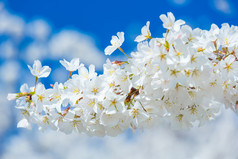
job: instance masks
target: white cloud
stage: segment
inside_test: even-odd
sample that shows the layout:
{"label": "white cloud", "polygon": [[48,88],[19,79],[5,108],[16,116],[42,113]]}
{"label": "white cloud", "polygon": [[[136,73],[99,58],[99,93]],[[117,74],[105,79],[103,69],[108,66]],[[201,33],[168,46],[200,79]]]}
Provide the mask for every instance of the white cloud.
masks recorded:
{"label": "white cloud", "polygon": [[16,83],[19,79],[19,74],[20,66],[18,62],[14,60],[7,60],[9,61],[5,61],[1,66],[0,64],[0,138],[2,138],[5,131],[8,130],[8,129],[13,122],[11,107],[13,103],[7,100],[7,94],[15,92]]}
{"label": "white cloud", "polygon": [[12,36],[16,38],[20,38],[22,36],[24,28],[25,23],[24,23],[23,19],[15,15],[9,14],[6,10],[2,9],[0,11],[0,34],[3,34]]}
{"label": "white cloud", "polygon": [[214,4],[215,8],[216,9],[221,12],[227,14],[231,14],[233,10],[232,9],[230,2],[227,0],[214,0]]}
{"label": "white cloud", "polygon": [[0,57],[5,59],[6,57],[6,59],[13,58],[15,55],[16,57],[17,49],[16,51],[16,46],[14,46],[14,43],[10,40],[8,40],[0,44]]}
{"label": "white cloud", "polygon": [[10,108],[11,103],[8,101],[7,100],[7,93],[3,91],[11,91],[11,89],[6,89],[6,87],[2,86],[1,87],[2,91],[0,91],[0,114],[1,112],[0,117],[0,139],[4,133],[10,126],[11,123],[12,125],[12,116]]}
{"label": "white cloud", "polygon": [[26,47],[23,51],[22,59],[29,63],[37,59],[41,60],[48,59],[52,59],[57,60],[65,58],[66,59],[70,60],[74,58],[79,57],[81,62],[82,62],[87,65],[94,64],[98,70],[102,69],[103,63],[105,63],[105,57],[103,53],[99,51],[92,39],[88,36],[72,30],[63,30],[57,34],[51,34],[52,38],[51,39],[47,39],[44,41],[40,41],[36,40],[31,43],[28,45]]}
{"label": "white cloud", "polygon": [[205,126],[187,131],[174,131],[165,126],[160,126],[160,127],[131,135],[125,133],[116,137],[103,137],[105,138],[90,137],[78,134],[65,135],[57,132],[50,131],[42,133],[41,132],[23,131],[21,135],[11,139],[11,141],[6,146],[5,152],[2,158],[5,159],[24,158],[28,159],[33,158],[42,159],[46,157],[52,159],[61,159],[85,158],[96,159],[100,158],[109,159],[122,159],[120,158],[129,159],[133,158],[140,159],[148,158],[151,159],[163,158],[170,159],[178,158],[185,159],[210,159],[225,158],[234,159],[238,157],[236,149],[238,148],[238,141],[237,134],[238,132],[237,121],[234,119],[238,117],[231,111],[225,111],[225,113],[216,121],[209,123]]}
{"label": "white cloud", "polygon": [[30,36],[31,37],[35,40],[46,40],[50,34],[51,30],[50,25],[45,21],[41,19],[36,19],[38,20],[35,20],[27,24],[25,29],[26,31],[26,35]]}
{"label": "white cloud", "polygon": [[175,3],[179,5],[186,3],[187,0],[173,0],[174,2]]}
{"label": "white cloud", "polygon": [[47,54],[49,54],[48,52],[48,48],[46,44],[45,43],[37,42],[36,41],[31,43],[25,48],[24,53],[22,59],[24,59],[27,63],[31,63],[33,61],[38,59],[39,60],[45,60],[43,59],[47,58]]}
{"label": "white cloud", "polygon": [[[92,38],[86,35],[74,30],[63,30],[55,35],[51,31],[51,27],[45,20],[41,19],[37,19],[28,23],[26,23],[24,19],[18,16],[12,14],[7,11],[2,3],[0,3],[0,35],[7,35],[7,41],[2,41],[0,49],[1,58],[15,58],[12,56],[19,54],[26,63],[29,63],[36,59],[44,60],[45,59],[53,59],[58,60],[64,58],[70,60],[73,58],[79,57],[81,62],[85,63],[86,65],[93,64],[95,65],[97,69],[101,70],[103,65],[106,61],[103,53],[96,47],[95,43]],[[28,36],[32,39],[26,43],[25,40]]]}
{"label": "white cloud", "polygon": [[179,6],[182,6],[186,5],[191,1],[189,0],[168,0],[171,4]]}
{"label": "white cloud", "polygon": [[95,45],[92,39],[88,36],[72,30],[64,30],[53,36],[49,43],[49,51],[53,57],[57,58],[59,57],[63,57],[67,59],[70,59],[78,57],[80,58],[80,61],[88,65],[90,64],[94,64],[97,68],[101,69],[102,68],[102,64],[105,63],[105,58],[103,53],[99,51]]}
{"label": "white cloud", "polygon": [[0,81],[1,79],[4,83],[8,84],[7,83],[11,84],[17,81],[20,74],[19,75],[20,68],[20,64],[16,61],[12,60],[8,60],[10,61],[7,61],[0,66]]}
{"label": "white cloud", "polygon": [[104,62],[105,64],[105,57],[103,53],[99,51],[94,42],[90,37],[86,35],[73,30],[62,30],[62,31],[56,34],[51,34],[52,38],[51,39],[47,39],[44,41],[40,41],[36,40],[26,46],[25,50],[23,50],[24,54],[23,53],[22,59],[29,63],[37,59],[41,60],[48,59],[52,59],[57,60],[65,58],[65,59],[70,60],[74,58],[79,57],[81,62],[87,65],[93,64],[95,65],[97,69],[101,70],[103,65]]}

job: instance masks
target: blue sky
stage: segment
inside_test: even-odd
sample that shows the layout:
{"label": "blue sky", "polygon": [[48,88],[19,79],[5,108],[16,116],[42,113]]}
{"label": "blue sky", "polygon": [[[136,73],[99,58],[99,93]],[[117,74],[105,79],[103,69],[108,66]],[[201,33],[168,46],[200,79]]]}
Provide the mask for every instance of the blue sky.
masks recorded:
{"label": "blue sky", "polygon": [[[13,18],[13,23],[5,22],[8,24],[17,26],[12,28],[14,33],[25,34],[20,38],[16,35],[11,35],[7,32],[2,32],[1,24],[6,23],[2,20],[1,4],[0,8],[0,103],[5,106],[0,107],[0,146],[0,159],[2,154],[8,155],[15,151],[19,154],[23,152],[18,152],[18,142],[29,144],[30,147],[35,144],[30,143],[28,133],[34,140],[39,145],[38,135],[50,141],[47,133],[43,134],[33,131],[28,131],[16,128],[17,121],[19,121],[19,112],[15,111],[14,104],[5,100],[6,93],[18,91],[21,84],[26,83],[33,85],[34,79],[27,68],[27,64],[32,65],[34,59],[39,58],[44,65],[50,65],[53,71],[50,78],[41,80],[43,83],[48,85],[56,81],[63,82],[67,77],[67,73],[58,62],[59,59],[66,58],[70,59],[77,55],[81,58],[85,57],[88,52],[82,52],[86,50],[93,53],[91,59],[89,55],[82,61],[96,64],[96,69],[103,65],[106,58],[103,52],[104,48],[110,44],[111,36],[120,31],[124,31],[126,40],[122,47],[126,52],[130,52],[134,50],[136,46],[134,39],[140,33],[141,27],[145,25],[147,21],[151,22],[150,29],[153,37],[160,37],[165,30],[162,26],[159,16],[168,12],[173,12],[176,18],[185,20],[190,25],[194,28],[198,27],[202,29],[210,29],[212,22],[219,26],[223,23],[227,23],[238,26],[238,1],[234,0],[148,0],[145,1],[141,0],[134,1],[124,0],[115,1],[107,0],[102,1],[78,0],[1,0],[4,4],[4,9],[8,12],[6,17],[18,16],[17,20]],[[184,151],[189,150],[191,145],[196,147],[204,148],[205,138],[208,140],[213,136],[224,137],[221,132],[223,128],[228,130],[229,138],[229,142],[238,131],[237,120],[237,116],[228,114],[224,121],[220,120],[221,126],[215,123],[209,125],[200,129],[193,130],[193,132],[174,132],[167,128],[159,128],[160,136],[156,136],[157,133],[150,132],[158,139],[150,142],[159,142],[165,137],[173,139],[163,142],[168,145],[180,145],[187,147]],[[88,142],[94,143],[93,139],[86,138],[85,136],[72,135],[67,137],[62,136],[62,142],[68,139],[77,141],[74,146],[79,149],[83,146],[78,145],[82,138],[84,144]],[[125,141],[122,146],[126,145],[128,136],[134,139],[133,141],[140,143],[138,138],[133,138],[134,134],[127,132]],[[32,154],[37,155],[45,154],[37,145]],[[125,58],[119,51],[113,54],[111,58]],[[35,30],[43,28],[43,32],[36,33],[28,32],[29,28]],[[213,130],[215,126],[217,130],[214,135],[207,130]],[[216,139],[214,138],[210,148],[216,146]],[[228,140],[225,138],[221,147],[228,144]],[[53,156],[62,151],[56,150],[51,152]],[[41,27],[38,28],[33,25],[36,20]],[[233,148],[238,148],[238,144],[229,144]],[[112,139],[101,139],[110,144]],[[115,138],[113,142],[120,143],[120,138]],[[144,135],[144,141],[150,140]],[[158,150],[154,149],[153,153],[157,154]],[[215,154],[222,149],[218,149],[213,153]],[[182,134],[184,138],[180,138],[178,134]],[[201,135],[198,139],[190,139]],[[53,50],[54,54],[47,55]],[[6,51],[12,55],[5,55]],[[73,44],[67,42],[73,40]],[[20,26],[23,22],[25,27]],[[134,146],[142,147],[139,144]],[[66,55],[62,50],[66,50]],[[75,54],[78,50],[80,54]],[[54,134],[50,134],[53,139]],[[31,55],[34,57],[26,58]],[[228,124],[232,120],[231,125]],[[147,136],[151,135],[147,132]],[[196,140],[197,144],[193,144]],[[42,156],[38,158],[46,158]],[[66,46],[61,46],[66,43]],[[186,135],[191,137],[186,138]],[[20,31],[16,30],[20,28]]]}
{"label": "blue sky", "polygon": [[140,33],[140,29],[147,21],[151,21],[151,29],[153,34],[158,36],[163,32],[162,25],[158,15],[165,14],[170,11],[174,13],[175,17],[183,19],[194,27],[198,27],[204,29],[208,29],[212,23],[219,25],[227,21],[229,24],[238,25],[238,12],[237,14],[238,1],[234,0],[165,0],[146,0],[148,1],[140,0],[135,1],[123,0],[116,1],[106,0],[102,1],[90,0],[40,0],[35,1],[29,0],[5,0],[6,5],[9,10],[22,16],[27,20],[31,20],[40,17],[49,21],[55,29],[68,28],[73,28],[90,35],[95,39],[98,47],[102,50],[107,46],[112,35],[119,31],[124,31],[128,40],[124,47],[130,50],[134,48],[132,42],[136,35]]}

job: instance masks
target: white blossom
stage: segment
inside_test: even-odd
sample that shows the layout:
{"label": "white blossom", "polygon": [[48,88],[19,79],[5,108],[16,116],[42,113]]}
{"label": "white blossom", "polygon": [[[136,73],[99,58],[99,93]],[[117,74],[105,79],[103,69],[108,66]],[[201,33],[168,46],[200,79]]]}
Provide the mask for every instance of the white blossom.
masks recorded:
{"label": "white blossom", "polygon": [[17,94],[15,93],[9,93],[7,97],[8,100],[16,100],[17,98]]}
{"label": "white blossom", "polygon": [[62,60],[60,60],[60,62],[66,69],[67,70],[72,72],[77,70],[78,68],[79,70],[80,64],[79,66],[80,61],[79,58],[75,58],[73,59],[69,62],[64,59]]}
{"label": "white blossom", "polygon": [[150,22],[149,21],[146,23],[146,27],[145,25],[141,30],[141,35],[137,36],[135,40],[136,42],[140,42],[146,40],[147,39],[151,39],[152,37],[151,38],[151,33],[149,29]]}
{"label": "white blossom", "polygon": [[174,31],[179,31],[181,25],[185,24],[186,23],[182,20],[179,20],[175,21],[175,17],[174,17],[173,13],[169,12],[168,11],[167,16],[164,14],[161,15],[160,18],[161,19],[163,23],[163,27],[170,30],[171,29],[176,30]]}
{"label": "white blossom", "polygon": [[123,44],[124,40],[124,32],[119,32],[118,31],[117,36],[112,36],[112,38],[110,42],[111,44],[111,46],[107,46],[104,51],[105,53],[105,55],[111,55],[117,48],[121,48],[119,47]]}
{"label": "white blossom", "polygon": [[33,66],[34,67],[32,67],[28,65],[28,67],[30,70],[32,75],[38,77],[36,78],[48,77],[51,71],[51,69],[47,66],[43,66],[42,68],[41,62],[39,60],[35,60]]}
{"label": "white blossom", "polygon": [[[31,128],[31,124],[37,124],[40,130],[44,130],[48,128],[66,133],[67,134],[72,132],[85,133],[92,136],[116,136],[129,128],[133,130],[148,128],[164,121],[170,124],[173,128],[180,129],[188,129],[202,125],[211,120],[214,120],[223,107],[231,109],[237,113],[238,107],[238,80],[237,43],[238,27],[225,24],[220,28],[213,23],[210,30],[193,29],[189,26],[185,25],[181,27],[185,22],[181,20],[175,21],[173,14],[169,12],[168,14],[159,16],[163,22],[163,27],[167,29],[166,33],[159,37],[152,38],[149,28],[149,22],[141,29],[141,35],[137,36],[135,41],[139,42],[136,49],[126,61],[121,61],[117,60],[112,63],[108,58],[101,74],[97,74],[94,65],[87,67],[79,63],[79,59],[74,59],[69,62],[65,60],[59,62],[71,73],[78,70],[78,74],[70,75],[67,81],[63,83],[54,82],[51,89],[36,81],[36,87],[30,87],[26,84],[22,85],[19,93],[10,93],[7,98],[10,100],[16,100],[16,108],[20,110],[23,117],[21,121],[18,123],[18,127]],[[109,55],[118,48],[124,53],[120,47],[124,41],[124,32],[119,32],[116,36],[112,36],[111,45],[105,49],[105,54]],[[40,61],[36,60],[32,68],[28,66],[32,74],[38,78],[48,76],[51,69],[47,66],[42,67]]]}
{"label": "white blossom", "polygon": [[88,70],[83,66],[79,68],[78,72],[79,78],[81,78],[85,80],[87,80],[95,78],[97,75],[97,73],[95,71],[95,66],[94,65],[90,65],[89,68],[89,70]]}
{"label": "white blossom", "polygon": [[18,122],[17,127],[19,128],[23,128],[32,129],[31,125],[30,124],[27,119],[24,118]]}
{"label": "white blossom", "polygon": [[40,112],[44,109],[43,108],[44,103],[47,99],[45,91],[45,86],[43,84],[39,83],[40,84],[37,84],[36,88],[35,93],[32,97],[32,101],[36,104],[36,112]]}

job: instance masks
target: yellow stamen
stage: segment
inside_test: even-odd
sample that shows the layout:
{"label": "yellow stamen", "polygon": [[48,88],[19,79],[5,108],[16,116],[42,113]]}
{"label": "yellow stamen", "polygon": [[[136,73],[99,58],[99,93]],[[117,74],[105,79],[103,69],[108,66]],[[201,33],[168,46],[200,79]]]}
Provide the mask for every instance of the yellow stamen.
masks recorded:
{"label": "yellow stamen", "polygon": [[38,96],[38,100],[40,100],[42,102],[45,97],[41,94],[42,95],[36,95]]}
{"label": "yellow stamen", "polygon": [[183,114],[180,114],[177,116],[176,117],[179,122],[182,122]]}
{"label": "yellow stamen", "polygon": [[170,73],[171,77],[172,75],[177,77],[177,73],[181,72],[176,70],[177,69],[173,69],[169,71],[171,71],[171,75]]}
{"label": "yellow stamen", "polygon": [[197,56],[196,58],[193,54],[190,60],[192,62],[190,63],[195,63],[196,61]]}
{"label": "yellow stamen", "polygon": [[93,88],[92,92],[96,95],[98,92],[98,88]]}
{"label": "yellow stamen", "polygon": [[139,113],[138,113],[137,109],[133,108],[133,110],[132,111],[134,116],[133,117],[133,118],[138,117]]}
{"label": "yellow stamen", "polygon": [[47,117],[43,117],[43,118],[42,122],[46,124],[49,124],[49,119]]}

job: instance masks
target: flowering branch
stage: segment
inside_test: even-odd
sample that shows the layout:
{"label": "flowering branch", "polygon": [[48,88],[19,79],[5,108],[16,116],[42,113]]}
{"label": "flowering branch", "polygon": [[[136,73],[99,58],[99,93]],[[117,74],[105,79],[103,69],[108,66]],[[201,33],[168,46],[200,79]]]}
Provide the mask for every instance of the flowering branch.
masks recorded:
{"label": "flowering branch", "polygon": [[[129,128],[133,130],[150,127],[161,121],[166,121],[170,123],[172,127],[183,128],[190,128],[202,125],[207,121],[214,119],[219,113],[222,107],[230,108],[236,112],[238,100],[238,64],[237,60],[238,46],[238,27],[225,24],[219,29],[214,23],[209,30],[193,29],[182,20],[176,20],[171,12],[166,15],[161,15],[160,18],[166,31],[161,38],[152,38],[149,28],[150,22],[147,22],[145,26],[141,29],[141,35],[137,36],[135,40],[138,43],[136,52],[131,53],[130,57],[121,49],[124,39],[124,32],[118,32],[116,36],[112,36],[111,45],[105,48],[105,54],[110,55],[118,49],[128,57],[127,61],[117,61],[111,62],[108,59],[104,67],[104,71],[102,75],[97,75],[94,65],[90,65],[88,69],[76,59],[69,62],[65,60],[59,62],[69,71],[69,79],[64,83],[55,83],[52,88],[46,89],[42,83],[37,83],[33,88],[24,83],[20,89],[20,93],[12,94],[7,95],[9,100],[16,100],[17,105],[16,108],[20,110],[24,118],[18,123],[18,127],[31,128],[31,124],[36,123],[41,131],[49,128],[67,133],[74,131],[91,135],[102,136],[106,135],[115,136]],[[36,60],[32,67],[28,66],[31,72],[36,79],[48,76],[51,70],[48,66],[42,66],[40,61]],[[78,74],[71,75],[73,72],[78,70]]]}

